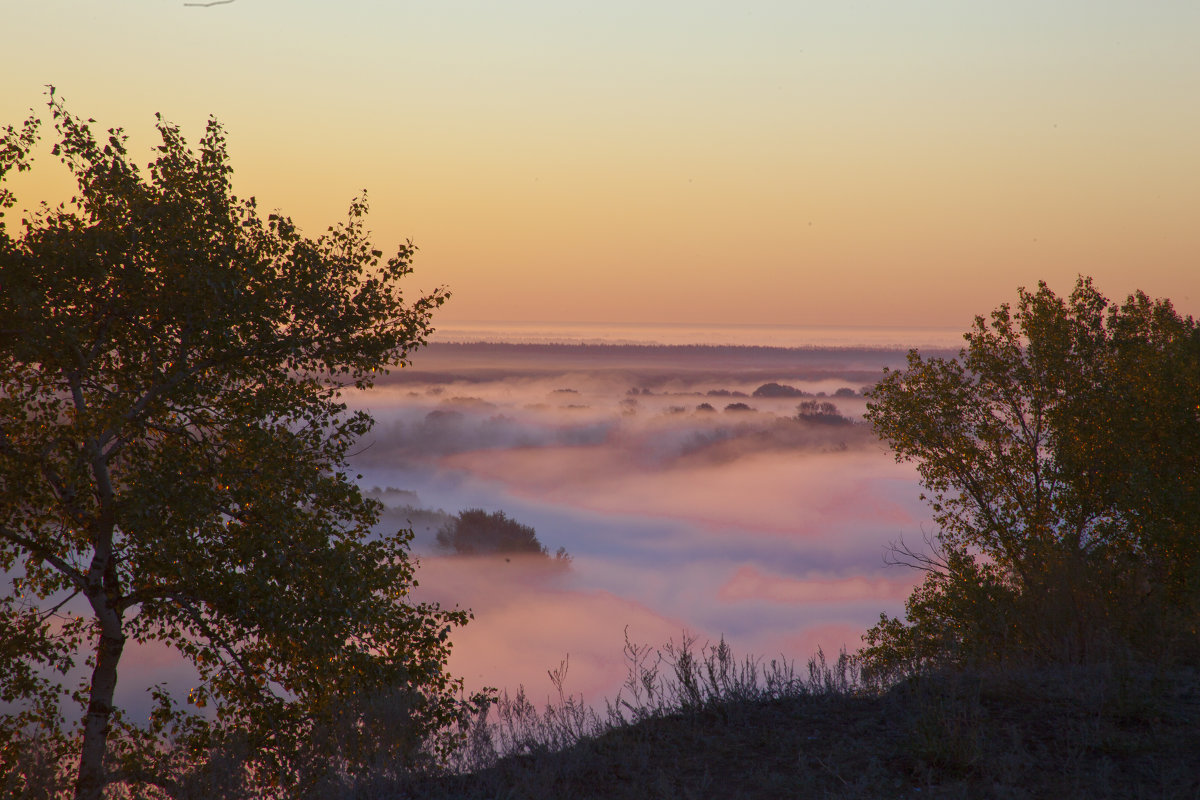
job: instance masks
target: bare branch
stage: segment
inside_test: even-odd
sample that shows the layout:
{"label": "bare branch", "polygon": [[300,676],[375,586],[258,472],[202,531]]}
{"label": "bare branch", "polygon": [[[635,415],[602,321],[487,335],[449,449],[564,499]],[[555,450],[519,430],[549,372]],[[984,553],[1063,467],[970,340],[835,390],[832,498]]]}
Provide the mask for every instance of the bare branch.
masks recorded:
{"label": "bare branch", "polygon": [[897,540],[890,543],[884,554],[884,563],[889,566],[902,566],[920,570],[925,572],[946,573],[949,569],[949,563],[945,556],[944,549],[940,544],[935,535],[927,531],[923,531],[923,539],[926,545],[922,552],[915,551],[905,542],[902,536]]}
{"label": "bare branch", "polygon": [[77,588],[66,598],[47,611],[43,612],[39,615],[39,620],[44,621],[50,617],[55,615],[57,611],[79,594],[81,590]]}

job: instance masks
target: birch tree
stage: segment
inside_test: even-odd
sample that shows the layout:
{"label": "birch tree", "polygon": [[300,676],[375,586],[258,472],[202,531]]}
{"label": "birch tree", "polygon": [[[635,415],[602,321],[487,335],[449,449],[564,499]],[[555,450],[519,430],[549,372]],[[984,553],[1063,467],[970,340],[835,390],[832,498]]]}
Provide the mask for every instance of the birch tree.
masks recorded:
{"label": "birch tree", "polygon": [[[50,90],[54,152],[77,180],[75,198],[31,213],[14,234],[0,226],[0,564],[11,583],[0,607],[0,744],[8,776],[33,744],[75,764],[74,796],[94,800],[115,783],[130,791],[171,791],[189,764],[167,763],[181,753],[202,754],[235,734],[255,756],[249,779],[266,787],[296,780],[296,753],[311,745],[315,728],[381,692],[405,692],[412,738],[427,754],[438,733],[484,700],[460,700],[461,683],[445,674],[449,630],[466,622],[467,613],[410,601],[414,577],[408,532],[373,537],[379,505],[362,496],[347,468],[347,454],[373,423],[365,413],[348,411],[340,392],[366,388],[386,370],[405,366],[431,330],[431,315],[449,296],[441,289],[405,300],[414,248],[406,242],[388,259],[368,241],[365,198],[351,202],[347,221],[309,239],[282,213],[267,214],[232,193],[224,130],[212,119],[194,152],[174,124],[158,119],[160,142],[147,168],[134,166],[120,128],[97,133],[93,122],[70,114]],[[201,679],[184,698],[156,689],[157,705],[148,725],[134,724],[114,704],[119,665],[130,643],[168,646],[193,664]],[[29,168],[42,123],[35,117],[0,131],[0,176]],[[64,685],[63,675],[83,665],[88,678],[79,689]],[[337,757],[352,764],[354,748],[346,745]],[[4,188],[0,211],[16,203]]]}

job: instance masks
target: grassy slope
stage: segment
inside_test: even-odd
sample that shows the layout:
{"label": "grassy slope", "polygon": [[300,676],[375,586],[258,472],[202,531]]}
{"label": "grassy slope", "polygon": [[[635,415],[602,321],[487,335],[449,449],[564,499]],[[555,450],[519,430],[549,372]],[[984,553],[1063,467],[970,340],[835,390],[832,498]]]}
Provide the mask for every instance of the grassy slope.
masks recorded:
{"label": "grassy slope", "polygon": [[489,769],[413,787],[410,796],[473,798],[776,798],[796,797],[911,798],[1171,798],[1200,797],[1200,678],[1192,671],[1150,676],[1143,673],[1062,669],[1003,676],[945,676],[910,682],[881,695],[829,694],[761,702],[727,703],[615,729],[563,751],[505,758]]}

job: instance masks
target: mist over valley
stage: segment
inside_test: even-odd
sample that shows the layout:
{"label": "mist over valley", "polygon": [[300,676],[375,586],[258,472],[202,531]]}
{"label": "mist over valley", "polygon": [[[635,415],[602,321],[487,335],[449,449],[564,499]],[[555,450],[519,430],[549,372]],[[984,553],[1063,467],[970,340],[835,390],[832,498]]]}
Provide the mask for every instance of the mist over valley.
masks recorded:
{"label": "mist over valley", "polygon": [[[367,393],[346,398],[378,421],[351,461],[363,487],[386,506],[380,530],[414,529],[413,551],[420,557],[418,598],[472,608],[476,620],[455,634],[451,669],[476,686],[547,688],[545,672],[570,655],[569,687],[595,702],[616,691],[624,675],[619,659],[625,629],[635,641],[661,643],[687,632],[713,640],[723,636],[739,651],[804,660],[818,645],[828,652],[857,648],[861,634],[882,612],[898,613],[917,576],[883,565],[884,547],[901,536],[918,537],[927,513],[917,499],[915,471],[896,463],[863,421],[863,393],[887,367],[901,366],[905,351],[893,348],[434,343]],[[439,550],[436,532],[468,507],[502,512],[535,529],[542,546],[570,554],[568,569],[529,555],[462,556]]]}

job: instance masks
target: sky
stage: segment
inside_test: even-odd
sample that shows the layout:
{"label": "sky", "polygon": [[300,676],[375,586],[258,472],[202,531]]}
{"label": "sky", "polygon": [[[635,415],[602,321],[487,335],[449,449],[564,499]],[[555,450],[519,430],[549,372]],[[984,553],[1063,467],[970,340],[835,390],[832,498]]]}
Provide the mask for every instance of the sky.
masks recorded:
{"label": "sky", "polygon": [[[1200,4],[1180,1],[1000,2],[614,1],[604,2],[381,2],[374,0],[243,0],[201,9],[176,0],[41,0],[7,6],[0,74],[0,124],[18,123],[33,108],[44,112],[44,85],[53,84],[72,112],[127,129],[135,156],[149,161],[155,111],[180,125],[193,143],[212,114],[226,127],[236,191],[289,214],[314,236],[343,217],[351,198],[367,190],[376,245],[386,250],[409,238],[418,246],[414,289],[448,286],[453,296],[436,321],[921,326],[958,328],[1043,279],[1065,294],[1080,273],[1094,276],[1101,291],[1119,299],[1135,289],[1171,298],[1183,313],[1200,314],[1200,229],[1194,223],[1200,185]],[[34,171],[12,182],[23,202],[65,197],[64,177],[44,152]]]}

